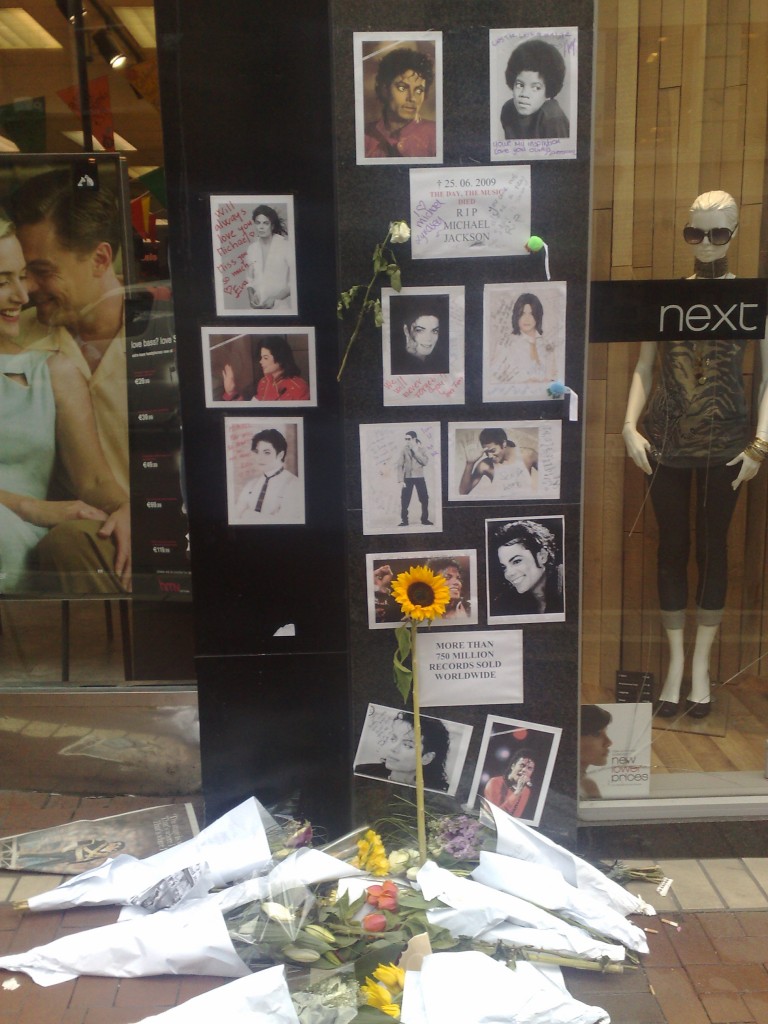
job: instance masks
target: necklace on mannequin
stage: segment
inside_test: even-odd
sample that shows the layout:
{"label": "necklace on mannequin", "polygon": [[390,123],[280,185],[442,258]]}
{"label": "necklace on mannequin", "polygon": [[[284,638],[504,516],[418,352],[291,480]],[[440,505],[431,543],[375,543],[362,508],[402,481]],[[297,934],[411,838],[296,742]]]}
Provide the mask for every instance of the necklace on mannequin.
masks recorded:
{"label": "necklace on mannequin", "polygon": [[710,262],[703,262],[695,258],[694,276],[698,279],[713,279],[725,277],[728,272],[728,258],[727,255]]}

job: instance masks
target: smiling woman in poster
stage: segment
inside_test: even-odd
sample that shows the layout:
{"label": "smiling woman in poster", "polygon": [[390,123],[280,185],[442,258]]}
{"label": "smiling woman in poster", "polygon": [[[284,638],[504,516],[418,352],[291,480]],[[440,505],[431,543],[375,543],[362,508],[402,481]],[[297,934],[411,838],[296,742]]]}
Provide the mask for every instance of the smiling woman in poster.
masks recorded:
{"label": "smiling woman in poster", "polygon": [[[33,567],[37,547],[56,525],[75,520],[93,520],[102,539],[111,536],[114,541],[114,569],[126,588],[130,585],[130,521],[126,494],[115,481],[107,464],[97,436],[91,400],[84,377],[64,354],[24,349],[19,346],[21,309],[29,301],[24,257],[11,222],[0,211],[0,593],[9,593],[29,585],[27,571]],[[79,499],[69,500],[48,500],[49,487],[57,456]]]}
{"label": "smiling woman in poster", "polygon": [[254,209],[252,214],[256,235],[254,242],[247,247],[246,258],[249,302],[253,309],[272,310],[277,313],[290,309],[291,284],[290,279],[290,265],[291,251],[285,226],[275,210],[268,205],[262,204]]}
{"label": "smiling woman in poster", "polygon": [[[754,477],[768,452],[768,340],[761,341],[762,380],[755,438],[750,441],[743,371],[745,344],[737,340],[670,341],[658,346],[655,342],[643,342],[632,380],[623,429],[627,454],[650,479],[649,491],[659,528],[657,575],[661,616],[669,647],[669,663],[657,713],[663,718],[677,715],[684,667],[684,621],[688,601],[687,572],[691,532],[689,495],[694,481],[696,493],[695,533],[698,580],[696,595],[696,637],[692,662],[692,685],[686,708],[693,718],[706,718],[711,708],[709,664],[711,649],[723,614],[727,582],[727,534],[741,484]],[[733,278],[726,263],[729,244],[738,227],[738,207],[732,196],[720,190],[701,194],[692,205],[683,235],[695,254],[695,280]],[[637,426],[644,409],[642,432]]]}

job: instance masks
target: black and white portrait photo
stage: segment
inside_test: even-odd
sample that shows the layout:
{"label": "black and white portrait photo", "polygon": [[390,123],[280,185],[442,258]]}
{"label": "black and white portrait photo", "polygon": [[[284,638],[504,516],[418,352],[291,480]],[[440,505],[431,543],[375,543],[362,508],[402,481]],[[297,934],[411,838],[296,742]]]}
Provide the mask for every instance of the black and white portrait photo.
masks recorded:
{"label": "black and white portrait photo", "polygon": [[277,328],[250,328],[247,333],[237,333],[216,327],[201,327],[206,406],[216,408],[229,408],[278,405],[289,403],[294,407],[312,407],[317,405],[315,345],[315,329],[311,327],[286,327]]}
{"label": "black and white portrait photo", "polygon": [[477,591],[477,563],[476,550],[447,550],[366,554],[368,621],[370,629],[395,628],[403,621],[401,609],[391,592],[392,581],[401,573],[406,572],[413,566],[425,566],[444,577],[449,590],[449,601],[444,615],[434,620],[431,629],[443,626],[455,628],[478,624]]}
{"label": "black and white portrait photo", "polygon": [[448,500],[461,502],[478,501],[490,502],[558,498],[560,490],[562,425],[561,420],[499,421],[448,423],[449,471]]}
{"label": "black and white portrait photo", "polygon": [[442,502],[440,424],[436,422],[402,422],[395,424],[361,424],[359,429],[363,526],[363,534],[421,533],[442,532]]}
{"label": "black and white portrait photo", "polygon": [[486,547],[488,623],[497,625],[516,623],[555,622],[565,620],[564,561],[564,517],[559,515],[486,520]]}
{"label": "black and white portrait photo", "polygon": [[384,393],[384,406],[405,405],[458,404],[464,403],[464,289],[458,286],[432,287],[404,288],[399,292],[389,289],[382,289]]}
{"label": "black and white portrait photo", "polygon": [[578,31],[575,27],[565,28],[548,27],[517,29],[491,29],[489,33],[490,55],[490,132],[492,161],[576,158],[576,127],[578,64]]}
{"label": "black and white portrait photo", "polygon": [[566,283],[558,281],[539,281],[523,284],[487,284],[484,288],[483,376],[483,403],[530,400],[553,400],[548,387],[554,382],[565,383],[566,320]]}
{"label": "black and white portrait photo", "polygon": [[[369,703],[354,762],[354,774],[394,784],[415,787],[417,755],[412,712]],[[420,718],[421,732],[421,758],[425,789],[452,796],[456,794],[473,727],[421,714]]]}
{"label": "black and white portrait photo", "polygon": [[297,315],[296,262],[293,197],[289,195],[276,196],[244,195],[210,196],[214,278],[217,315],[222,316],[276,316]]}
{"label": "black and white portrait photo", "polygon": [[227,417],[225,421],[225,438],[228,506],[228,524],[235,525],[305,524],[305,488],[303,458],[303,421],[299,418],[279,418]]}
{"label": "black and white portrait photo", "polygon": [[442,34],[438,32],[385,32],[373,33],[356,32],[353,39],[354,51],[356,137],[357,164],[413,164],[442,163]]}

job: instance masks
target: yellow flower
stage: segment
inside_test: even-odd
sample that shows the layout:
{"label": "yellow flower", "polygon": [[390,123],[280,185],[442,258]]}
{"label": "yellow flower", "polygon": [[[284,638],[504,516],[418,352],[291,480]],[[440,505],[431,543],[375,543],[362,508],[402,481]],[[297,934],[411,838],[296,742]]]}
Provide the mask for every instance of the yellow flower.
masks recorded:
{"label": "yellow flower", "polygon": [[414,566],[406,572],[400,573],[391,585],[392,594],[405,615],[416,621],[432,620],[443,615],[450,599],[450,594],[446,580],[442,575],[433,573],[427,566]]}
{"label": "yellow flower", "polygon": [[385,965],[381,963],[373,973],[373,977],[391,991],[403,991],[405,979],[405,974],[404,970],[392,963]]}
{"label": "yellow flower", "polygon": [[374,831],[369,829],[363,838],[357,841],[358,855],[352,862],[354,866],[367,871],[377,877],[382,877],[389,874],[389,862],[380,836]]}
{"label": "yellow flower", "polygon": [[370,978],[366,978],[366,982],[361,987],[361,992],[365,998],[368,1005],[375,1007],[393,1018],[398,1019],[400,1014],[400,1010],[399,1006],[392,1002],[392,993],[384,985],[376,983]]}

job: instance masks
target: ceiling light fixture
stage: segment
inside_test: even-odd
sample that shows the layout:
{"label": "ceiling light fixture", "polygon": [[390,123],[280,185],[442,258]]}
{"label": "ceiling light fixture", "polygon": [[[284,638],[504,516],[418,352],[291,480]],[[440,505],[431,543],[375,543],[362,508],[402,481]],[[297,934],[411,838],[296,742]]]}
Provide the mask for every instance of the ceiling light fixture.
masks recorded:
{"label": "ceiling light fixture", "polygon": [[77,6],[79,2],[79,12],[82,17],[86,16],[86,11],[82,4],[82,0],[56,0],[56,5],[60,12],[73,26],[77,20]]}
{"label": "ceiling light fixture", "polygon": [[93,41],[102,57],[106,60],[113,69],[121,68],[127,61],[127,56],[114,41],[112,35],[108,29],[104,28],[93,33]]}

